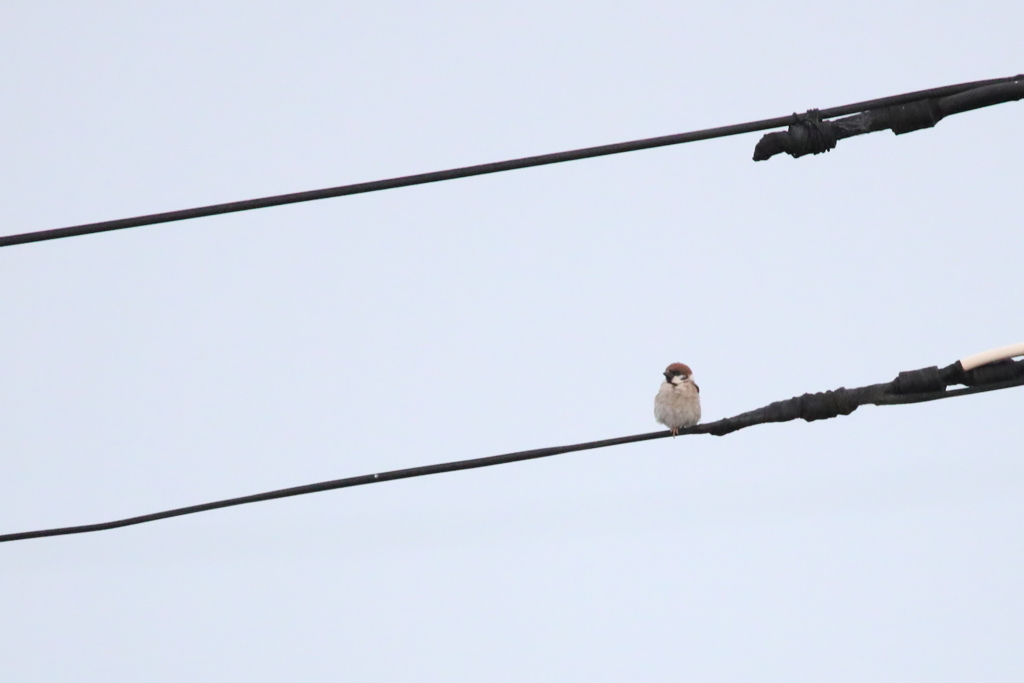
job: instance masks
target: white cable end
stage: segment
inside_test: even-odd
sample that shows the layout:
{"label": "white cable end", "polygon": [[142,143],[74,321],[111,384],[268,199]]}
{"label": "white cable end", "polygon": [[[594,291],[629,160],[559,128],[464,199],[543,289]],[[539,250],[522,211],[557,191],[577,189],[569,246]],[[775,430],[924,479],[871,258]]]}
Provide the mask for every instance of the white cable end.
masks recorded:
{"label": "white cable end", "polygon": [[983,365],[1002,360],[1013,358],[1019,356],[1024,356],[1024,343],[990,350],[964,358],[960,360],[961,365],[964,371],[968,371]]}

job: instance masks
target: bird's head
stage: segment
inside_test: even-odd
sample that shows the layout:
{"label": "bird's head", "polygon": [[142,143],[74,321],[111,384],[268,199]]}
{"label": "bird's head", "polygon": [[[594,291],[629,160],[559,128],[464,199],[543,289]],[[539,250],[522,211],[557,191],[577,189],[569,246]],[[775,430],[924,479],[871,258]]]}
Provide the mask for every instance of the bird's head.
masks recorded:
{"label": "bird's head", "polygon": [[688,365],[680,363],[672,363],[665,370],[664,374],[666,382],[677,386],[690,380],[692,376],[692,372]]}

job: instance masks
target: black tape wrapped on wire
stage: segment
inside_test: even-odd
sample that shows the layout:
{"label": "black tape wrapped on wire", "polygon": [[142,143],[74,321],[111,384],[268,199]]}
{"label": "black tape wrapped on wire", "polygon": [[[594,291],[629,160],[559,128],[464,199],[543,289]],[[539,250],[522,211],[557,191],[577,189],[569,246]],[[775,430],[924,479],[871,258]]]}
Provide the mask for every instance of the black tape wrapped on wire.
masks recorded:
{"label": "black tape wrapped on wire", "polygon": [[793,113],[794,120],[785,133],[771,133],[764,136],[757,146],[754,157],[755,160],[762,160],[761,156],[766,159],[775,154],[785,152],[796,158],[809,154],[820,154],[832,150],[838,142],[837,129],[833,123],[821,120],[818,110],[810,110],[804,115]]}
{"label": "black tape wrapped on wire", "polygon": [[996,104],[1024,99],[1024,78],[1015,81],[979,87],[959,93],[939,98],[926,98],[910,102],[866,111],[830,121],[822,120],[815,109],[803,115],[794,114],[794,121],[785,132],[767,133],[756,145],[753,160],[758,161],[766,160],[777,154],[786,153],[796,158],[810,154],[821,154],[834,148],[839,140],[876,131],[891,130],[897,135],[933,127],[946,116]]}
{"label": "black tape wrapped on wire", "polygon": [[[1005,360],[979,367],[965,372],[959,362],[941,369],[935,366],[901,373],[891,382],[850,389],[840,388],[836,390],[804,395],[773,403],[765,407],[729,418],[683,430],[679,433],[708,433],[720,436],[757,424],[791,421],[797,419],[812,421],[848,415],[862,405],[890,405],[930,401],[964,394],[975,393],[1024,384],[1024,361]],[[956,385],[965,385],[964,389],[948,389]]]}

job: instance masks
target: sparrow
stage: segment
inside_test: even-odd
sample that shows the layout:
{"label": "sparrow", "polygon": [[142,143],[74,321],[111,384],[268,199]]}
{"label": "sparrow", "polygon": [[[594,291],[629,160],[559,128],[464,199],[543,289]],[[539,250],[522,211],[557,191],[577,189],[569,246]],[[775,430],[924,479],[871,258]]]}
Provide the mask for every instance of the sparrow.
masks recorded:
{"label": "sparrow", "polygon": [[687,365],[680,363],[671,363],[664,372],[665,379],[655,397],[654,412],[656,420],[670,429],[673,436],[677,435],[680,429],[694,426],[700,421],[701,415],[699,388],[692,378],[692,371]]}

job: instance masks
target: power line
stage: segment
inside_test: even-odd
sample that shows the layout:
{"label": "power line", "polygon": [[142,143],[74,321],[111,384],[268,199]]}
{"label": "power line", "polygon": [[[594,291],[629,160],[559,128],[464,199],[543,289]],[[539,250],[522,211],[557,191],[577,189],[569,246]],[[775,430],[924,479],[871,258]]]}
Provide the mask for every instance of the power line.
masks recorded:
{"label": "power line", "polygon": [[[0,247],[64,238],[290,204],[430,183],[673,145],[791,126],[790,132],[777,134],[797,139],[806,125],[813,143],[800,154],[827,151],[829,142],[828,131],[821,132],[822,119],[896,107],[926,100],[951,97],[977,89],[1016,83],[1024,89],[1024,74],[1012,77],[972,82],[919,91],[821,110],[812,110],[802,117],[796,114],[728,126],[491,163],[322,189],[219,204],[202,207],[0,237]],[[980,106],[998,103],[988,96]],[[876,120],[874,131],[886,127]],[[816,124],[804,124],[812,119]],[[965,111],[961,102],[959,111]]]}
{"label": "power line", "polygon": [[[680,435],[707,434],[722,436],[754,425],[800,419],[811,421],[851,414],[860,405],[892,405],[930,401],[1024,385],[1024,361],[1001,360],[967,370],[983,353],[941,369],[933,367],[901,373],[891,382],[856,388],[802,395],[729,418],[680,430]],[[664,438],[672,435],[668,430],[570,445],[546,448],[384,472],[317,483],[175,509],[103,523],[0,535],[0,542],[5,542],[106,530],[222,508],[344,488],[523,461],[567,453]],[[1024,354],[1024,346],[1001,349],[1005,353]],[[951,389],[946,387],[963,384],[965,388]]]}

